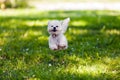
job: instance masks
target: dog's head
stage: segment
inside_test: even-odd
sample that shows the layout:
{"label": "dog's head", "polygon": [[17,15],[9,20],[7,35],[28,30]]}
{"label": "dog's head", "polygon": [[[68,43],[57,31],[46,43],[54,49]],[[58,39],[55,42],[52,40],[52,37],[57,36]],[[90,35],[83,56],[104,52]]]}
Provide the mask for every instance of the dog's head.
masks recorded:
{"label": "dog's head", "polygon": [[67,28],[68,24],[68,22],[71,20],[68,18],[62,21],[56,20],[52,20],[48,22],[48,32],[51,34],[59,34],[65,32]]}
{"label": "dog's head", "polygon": [[61,22],[57,20],[51,20],[53,21],[49,21],[48,24],[48,32],[51,34],[59,34],[61,32],[62,28]]}

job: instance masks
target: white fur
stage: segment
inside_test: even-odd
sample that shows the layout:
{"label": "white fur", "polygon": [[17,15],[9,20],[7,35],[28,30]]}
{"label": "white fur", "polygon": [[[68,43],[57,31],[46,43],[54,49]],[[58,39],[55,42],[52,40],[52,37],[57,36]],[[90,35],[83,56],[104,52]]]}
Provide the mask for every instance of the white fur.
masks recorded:
{"label": "white fur", "polygon": [[[68,47],[68,43],[66,37],[64,35],[65,31],[66,32],[68,25],[68,24],[70,20],[70,18],[68,18],[62,21],[57,20],[53,20],[48,22],[48,31],[50,35],[49,40],[49,48],[52,50],[58,50],[67,49]],[[56,29],[56,30],[54,33],[53,28],[54,27],[56,27]],[[58,26],[57,28],[56,26]]]}

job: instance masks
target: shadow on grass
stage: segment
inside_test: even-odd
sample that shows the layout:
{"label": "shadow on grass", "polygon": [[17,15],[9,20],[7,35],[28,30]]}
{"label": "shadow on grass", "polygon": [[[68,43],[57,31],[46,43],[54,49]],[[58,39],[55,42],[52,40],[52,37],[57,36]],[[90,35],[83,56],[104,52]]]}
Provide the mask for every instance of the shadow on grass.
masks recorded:
{"label": "shadow on grass", "polygon": [[[14,77],[17,79],[25,78],[32,79],[38,78],[39,79],[68,79],[66,80],[73,79],[88,79],[92,80],[101,79],[116,79],[120,76],[118,75],[119,71],[118,67],[119,68],[118,64],[120,64],[119,62],[120,50],[119,48],[120,44],[119,42],[120,38],[120,26],[119,28],[120,22],[120,14],[119,12],[111,11],[54,11],[42,12],[36,11],[35,15],[31,13],[27,15],[21,14],[14,15],[0,16],[0,50],[0,61],[1,59],[0,65],[1,67],[0,72],[1,76],[0,79],[11,79]],[[59,51],[51,51],[48,47],[48,38],[49,34],[47,32],[47,22],[48,20],[57,19],[63,19],[67,17],[71,17],[71,21],[69,27],[69,28],[65,35],[67,36],[69,43],[69,47],[67,50]],[[93,68],[89,67],[94,65],[98,65]],[[6,75],[8,76],[3,76]]]}

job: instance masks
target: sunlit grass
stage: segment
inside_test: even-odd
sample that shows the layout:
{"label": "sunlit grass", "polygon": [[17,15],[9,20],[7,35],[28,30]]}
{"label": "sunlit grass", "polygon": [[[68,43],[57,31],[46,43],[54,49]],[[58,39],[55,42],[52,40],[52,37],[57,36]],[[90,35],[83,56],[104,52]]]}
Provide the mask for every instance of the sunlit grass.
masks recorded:
{"label": "sunlit grass", "polygon": [[74,29],[69,28],[69,32],[73,33],[71,34],[77,34],[75,35],[80,34],[85,34],[89,31],[88,30],[84,30]]}
{"label": "sunlit grass", "polygon": [[71,25],[81,27],[82,25],[82,27],[87,25],[87,22],[80,20],[81,21],[76,20],[78,21],[73,21],[72,20]]}
{"label": "sunlit grass", "polygon": [[47,28],[47,24],[48,20],[41,20],[43,21],[39,20],[34,20],[36,21],[29,21],[23,22],[28,26],[32,26],[30,27],[34,26],[38,26],[42,27],[46,26]]}
{"label": "sunlit grass", "polygon": [[34,31],[30,30],[26,32],[22,35],[21,36],[20,38],[25,39],[26,39],[32,36],[38,36],[42,35],[42,32],[38,31]]}
{"label": "sunlit grass", "polygon": [[76,75],[85,74],[91,75],[92,73],[92,76],[96,76],[102,73],[106,73],[107,71],[106,72],[107,67],[103,65],[98,64],[96,65],[84,65],[86,66],[81,65],[75,66],[76,65],[68,66],[65,70],[65,72],[68,72],[72,74],[78,74]]}
{"label": "sunlit grass", "polygon": [[[120,45],[119,41],[120,39],[119,35],[120,35],[119,11],[47,11],[27,10],[17,9],[19,10],[12,10],[0,11],[0,79],[2,80],[6,79],[7,80],[18,79],[23,80],[21,79],[30,80],[62,80],[60,79],[67,80],[117,80],[119,79],[120,63],[120,48],[119,50]],[[50,20],[57,19],[61,20],[65,18],[70,16],[71,20],[68,30],[65,34],[68,40],[68,44],[69,46],[67,50],[59,51],[51,51],[48,46],[48,39],[49,35],[47,31],[47,22]]]}
{"label": "sunlit grass", "polygon": [[113,34],[120,35],[120,30],[113,29],[111,30],[106,30],[107,35],[108,34],[112,34],[111,35]]}
{"label": "sunlit grass", "polygon": [[103,62],[99,60],[93,61],[93,62],[92,64],[90,60],[92,59],[90,58],[83,60],[83,59],[78,57],[74,55],[74,56],[69,57],[69,59],[72,61],[76,61],[74,62],[79,63],[77,65],[73,63],[74,64],[69,64],[65,70],[65,72],[68,72],[74,74],[79,74],[77,75],[82,74],[89,74],[90,75],[91,74],[95,76],[100,74],[101,73],[108,73],[106,71],[108,67],[107,65],[102,63]]}

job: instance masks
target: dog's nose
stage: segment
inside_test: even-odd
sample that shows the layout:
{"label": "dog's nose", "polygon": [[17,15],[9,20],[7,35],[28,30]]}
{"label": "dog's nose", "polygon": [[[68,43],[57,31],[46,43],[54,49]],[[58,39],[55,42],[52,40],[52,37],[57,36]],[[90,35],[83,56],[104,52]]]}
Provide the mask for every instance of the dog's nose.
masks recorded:
{"label": "dog's nose", "polygon": [[56,27],[53,27],[54,30],[56,30]]}

